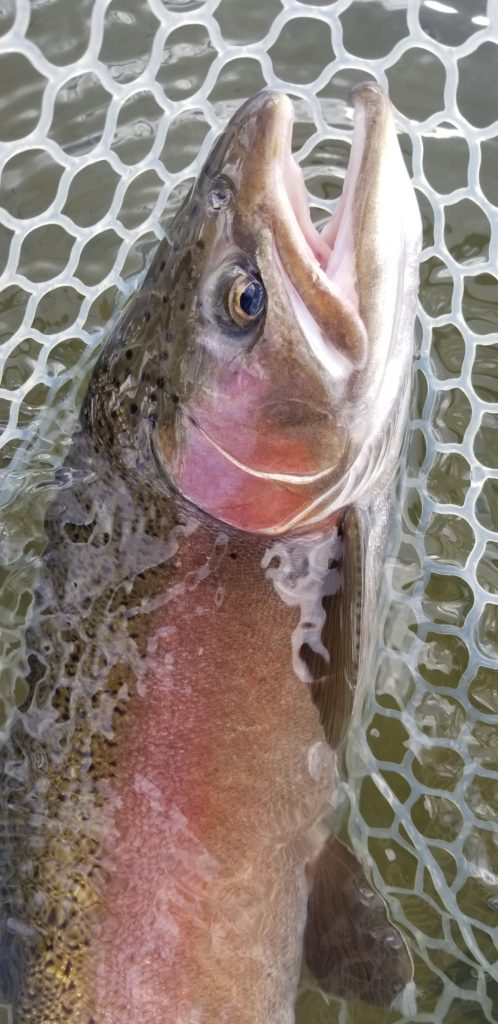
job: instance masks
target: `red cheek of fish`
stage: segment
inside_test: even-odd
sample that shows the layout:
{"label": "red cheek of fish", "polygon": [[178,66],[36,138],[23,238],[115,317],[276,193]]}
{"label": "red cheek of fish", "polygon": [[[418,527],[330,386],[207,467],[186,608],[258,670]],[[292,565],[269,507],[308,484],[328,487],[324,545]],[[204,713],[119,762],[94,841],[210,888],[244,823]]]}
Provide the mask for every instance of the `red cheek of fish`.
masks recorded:
{"label": "red cheek of fish", "polygon": [[215,396],[208,391],[200,395],[192,407],[193,419],[215,444],[223,448],[236,460],[259,472],[307,476],[325,468],[324,462],[327,458],[325,441],[330,436],[331,426],[329,414],[317,408],[316,393],[311,400],[300,392],[292,395],[290,386],[286,382],[286,368],[272,366],[260,358],[255,369],[245,369],[234,372],[230,369],[218,376]]}
{"label": "red cheek of fish", "polygon": [[[184,426],[182,450],[176,453],[171,469],[173,478],[181,491],[194,503],[215,517],[227,523],[252,532],[264,531],[283,525],[309,505],[313,496],[309,486],[298,484],[294,485],[267,477],[256,476],[231,462],[190,420]],[[229,448],[230,436],[225,442]],[[277,469],[282,472],[280,464]]]}

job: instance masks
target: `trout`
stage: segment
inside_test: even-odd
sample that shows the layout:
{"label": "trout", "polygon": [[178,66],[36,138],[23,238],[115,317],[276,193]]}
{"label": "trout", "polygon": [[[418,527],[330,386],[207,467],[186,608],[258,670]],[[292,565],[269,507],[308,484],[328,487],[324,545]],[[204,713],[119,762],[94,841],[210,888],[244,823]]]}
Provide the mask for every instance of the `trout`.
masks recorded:
{"label": "trout", "polygon": [[356,857],[335,836],[334,800],[341,754],[357,690],[366,675],[389,511],[389,490],[397,465],[408,411],[421,223],[386,95],[370,82],[354,89],[355,121],[350,162],[339,207],[320,233],[311,222],[302,173],[291,155],[293,106],[285,95],[265,90],[244,104],[218,139],[179,215],[99,357],[46,522],[47,537],[26,638],[27,700],[15,713],[3,752],[1,988],[17,1024],[291,1024],[303,960],[322,991],[388,1006],[411,984],[411,960],[404,942]]}

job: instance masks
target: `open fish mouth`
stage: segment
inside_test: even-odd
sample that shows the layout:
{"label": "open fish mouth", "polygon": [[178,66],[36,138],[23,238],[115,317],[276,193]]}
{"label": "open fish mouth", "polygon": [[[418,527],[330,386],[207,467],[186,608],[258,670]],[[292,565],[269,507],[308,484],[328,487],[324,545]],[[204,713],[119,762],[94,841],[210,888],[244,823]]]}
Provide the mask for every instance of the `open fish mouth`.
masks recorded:
{"label": "open fish mouth", "polygon": [[[376,317],[379,297],[386,283],[391,295],[391,301],[383,314],[395,316],[395,304],[400,298],[401,277],[394,285],[397,267],[402,268],[406,249],[419,249],[419,216],[398,143],[389,98],[375,82],[357,85],[351,94],[354,107],[354,127],[350,157],[341,197],[333,214],[323,229],[318,231],[311,219],[307,192],[302,171],[292,155],[291,146],[294,115],[292,103],[285,94],[270,93],[268,101],[274,108],[274,166],[272,181],[273,228],[277,259],[281,262],[296,315],[312,347],[334,377],[342,377],[366,366],[371,348],[372,325],[367,314],[369,307]],[[397,287],[397,295],[392,299],[392,288]]]}
{"label": "open fish mouth", "polygon": [[360,315],[360,304],[355,268],[356,233],[361,227],[361,210],[368,193],[365,180],[368,170],[366,158],[374,135],[379,132],[379,121],[388,114],[389,104],[383,92],[375,85],[366,84],[357,87],[353,94],[355,105],[355,125],[351,153],[342,195],[335,211],[322,231],[318,231],[311,219],[307,192],[302,170],[292,155],[291,145],[294,114],[292,103],[285,94],[274,94],[279,126],[279,137],[274,148],[275,166],[273,189],[274,232],[277,256],[280,260],[293,292],[294,307],[308,336],[326,336],[334,323],[334,351],[349,362],[342,369],[360,368],[365,365],[367,354],[367,331]]}

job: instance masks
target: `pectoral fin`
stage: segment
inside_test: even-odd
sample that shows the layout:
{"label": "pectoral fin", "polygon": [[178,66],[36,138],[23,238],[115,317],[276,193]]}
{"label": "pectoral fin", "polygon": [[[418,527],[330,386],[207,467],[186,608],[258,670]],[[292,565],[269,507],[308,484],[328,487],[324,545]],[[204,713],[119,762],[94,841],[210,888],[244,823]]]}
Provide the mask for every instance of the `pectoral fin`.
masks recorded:
{"label": "pectoral fin", "polygon": [[344,998],[360,999],[369,1004],[389,1006],[412,979],[412,962],[406,945],[400,933],[389,920],[385,903],[366,878],[361,862],[338,840],[331,837],[317,860],[309,869],[312,888],[308,902],[308,914],[304,938],[304,955],[306,963],[324,992]]}
{"label": "pectoral fin", "polygon": [[341,524],[342,550],[339,560],[331,565],[331,571],[339,575],[339,584],[332,593],[325,594],[322,600],[325,616],[321,639],[328,654],[328,662],[321,654],[308,647],[300,651],[313,679],[311,690],[313,700],[320,712],[320,718],[328,741],[335,749],[344,737],[351,717],[359,663],[364,591],[364,572],[367,529],[361,512],[353,507],[347,510]]}

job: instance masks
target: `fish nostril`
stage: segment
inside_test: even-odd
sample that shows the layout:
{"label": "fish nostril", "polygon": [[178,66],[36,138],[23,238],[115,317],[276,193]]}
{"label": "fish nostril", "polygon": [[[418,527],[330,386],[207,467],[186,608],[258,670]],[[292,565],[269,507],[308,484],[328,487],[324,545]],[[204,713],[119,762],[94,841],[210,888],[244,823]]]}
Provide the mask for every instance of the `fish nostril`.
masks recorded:
{"label": "fish nostril", "polygon": [[233,198],[233,191],[229,182],[223,178],[214,181],[209,191],[208,197],[211,208],[216,211],[224,209],[230,204]]}

